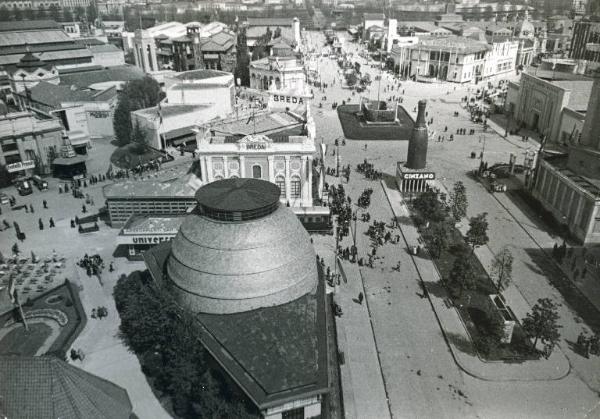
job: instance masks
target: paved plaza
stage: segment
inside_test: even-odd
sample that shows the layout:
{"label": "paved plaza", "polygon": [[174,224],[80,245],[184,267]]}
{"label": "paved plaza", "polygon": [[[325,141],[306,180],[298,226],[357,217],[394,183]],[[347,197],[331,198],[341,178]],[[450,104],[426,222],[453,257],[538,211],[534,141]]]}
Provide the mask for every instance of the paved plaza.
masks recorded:
{"label": "paved plaza", "polygon": [[[456,312],[447,308],[440,300],[421,298],[419,280],[435,282],[437,273],[429,260],[411,257],[405,249],[419,238],[403,213],[396,213],[402,206],[400,194],[392,190],[389,198],[380,183],[365,180],[353,169],[365,158],[386,175],[394,176],[396,162],[405,159],[408,142],[346,141],[346,146],[339,147],[342,164],[353,168],[349,184],[343,183],[347,193],[354,201],[366,187],[374,188],[370,212],[372,219],[385,222],[399,215],[404,242],[397,245],[386,244],[380,251],[382,259],[373,269],[348,264],[345,271],[358,270],[363,284],[341,283],[335,298],[345,311],[338,323],[343,331],[346,351],[367,352],[366,342],[370,342],[372,353],[377,354],[383,380],[374,372],[361,374],[371,356],[345,353],[346,360],[359,359],[354,368],[361,378],[360,385],[355,382],[352,363],[342,367],[350,370],[350,381],[341,383],[354,389],[355,397],[350,401],[358,405],[366,393],[389,401],[387,415],[395,417],[595,417],[599,415],[600,365],[598,358],[586,359],[574,352],[571,344],[584,326],[537,264],[550,262],[531,258],[540,245],[551,248],[556,239],[505,195],[491,194],[467,174],[479,166],[479,159],[470,159],[471,152],[482,153],[489,164],[508,161],[511,152],[516,154],[521,163],[525,152],[539,146],[533,140],[523,144],[520,135],[503,138],[504,128],[493,123],[484,134],[481,125],[470,123],[468,113],[462,108],[460,98],[475,90],[473,86],[437,85],[403,82],[400,89],[392,89],[392,78],[384,73],[379,96],[384,99],[404,92],[404,107],[414,115],[418,99],[428,99],[428,114],[435,119],[430,126],[436,133],[429,145],[429,164],[436,173],[440,187],[450,189],[455,181],[460,180],[466,185],[469,199],[468,217],[488,211],[490,244],[477,250],[477,255],[488,270],[494,252],[508,244],[515,255],[514,281],[505,294],[518,317],[522,318],[539,297],[550,297],[560,304],[562,342],[550,359],[519,364],[487,363],[467,353],[464,343],[465,331]],[[333,141],[343,135],[335,110],[331,109],[331,102],[358,102],[358,97],[339,87],[338,63],[321,57],[319,65],[323,81],[331,86],[324,92],[315,91],[314,109],[318,137],[328,146],[327,165],[334,168]],[[368,251],[366,224],[359,221],[357,229],[359,257]],[[328,265],[333,266],[332,245],[318,243],[317,248],[324,253]],[[354,301],[361,286],[367,291],[362,306]],[[455,135],[457,128],[475,129],[475,135]],[[355,59],[374,76],[379,73],[355,55]],[[444,134],[447,125],[446,139],[454,133],[455,141],[438,142],[437,137]],[[377,98],[377,82],[365,93],[372,99]],[[347,335],[360,335],[360,343],[353,346]],[[344,43],[344,50],[356,51],[355,44]],[[392,269],[399,260],[402,267],[400,274]],[[327,182],[334,184],[340,181],[328,175]],[[343,247],[351,245],[351,239],[346,238]],[[326,95],[321,109],[317,104]],[[382,380],[386,391],[379,391]],[[365,407],[356,406],[355,412]],[[355,318],[362,313],[363,319]],[[343,320],[348,315],[352,320]]]}
{"label": "paved plaza", "polygon": [[[429,163],[441,188],[450,189],[457,179],[466,185],[469,200],[468,217],[488,212],[490,243],[475,252],[488,270],[494,254],[508,244],[514,256],[513,283],[505,293],[509,304],[521,319],[538,298],[549,297],[559,303],[562,341],[549,359],[518,364],[484,362],[466,348],[469,339],[456,311],[443,304],[443,297],[422,295],[422,283],[435,284],[440,278],[430,258],[410,256],[407,248],[420,242],[416,229],[410,222],[402,198],[390,182],[369,181],[354,170],[366,158],[389,179],[395,175],[396,162],[405,159],[408,141],[349,141],[339,148],[341,163],[352,167],[350,182],[342,184],[354,202],[365,188],[374,189],[369,210],[372,219],[390,224],[394,218],[402,222],[393,232],[401,237],[400,243],[381,246],[373,269],[341,261],[342,279],[333,296],[344,312],[336,321],[338,345],[344,359],[340,369],[344,411],[347,418],[600,418],[600,357],[584,358],[574,351],[572,344],[586,326],[551,283],[544,266],[552,263],[540,248],[551,249],[557,239],[549,234],[547,228],[505,194],[491,194],[467,174],[479,166],[479,160],[470,158],[473,151],[490,163],[507,162],[511,153],[516,153],[520,164],[526,150],[538,147],[536,142],[523,143],[520,136],[503,137],[503,127],[492,123],[485,134],[480,125],[472,124],[459,99],[473,91],[473,85],[402,83],[399,89],[391,76],[383,72],[379,95],[382,100],[402,94],[406,110],[414,116],[418,99],[428,99],[428,114],[435,119],[430,128],[438,135],[456,134],[453,142],[429,141]],[[4,204],[0,218],[19,223],[27,238],[19,245],[24,257],[33,252],[43,260],[57,253],[62,268],[56,267],[56,279],[67,277],[78,286],[88,324],[72,346],[85,354],[85,359],[74,364],[124,387],[129,392],[136,415],[143,419],[170,418],[153,393],[135,355],[129,352],[118,335],[119,318],[111,292],[119,277],[145,268],[144,264],[113,257],[118,230],[101,223],[98,233],[80,234],[69,225],[72,218],[94,213],[103,205],[102,182],[83,189],[95,204],[86,204],[87,214],[81,210],[85,201],[68,194],[58,194],[58,181],[50,179],[50,190],[22,197],[11,187],[2,191],[17,198],[17,204],[32,205],[35,212],[13,211]],[[338,64],[329,58],[318,58],[322,81],[330,86],[322,92],[315,88],[312,106],[318,141],[327,145],[326,165],[335,168],[334,140],[344,136],[332,103],[358,103],[359,96],[342,87]],[[95,140],[88,166],[90,174],[106,173],[113,146],[108,139]],[[86,254],[99,254],[107,264],[114,262],[115,272],[103,271],[100,278],[90,277],[75,263]],[[313,235],[316,252],[334,269],[334,237],[325,235]],[[369,250],[368,224],[359,220],[355,229],[359,258]],[[17,240],[13,227],[0,232],[0,250],[6,257]],[[189,164],[189,155],[163,167],[163,177],[175,176]],[[108,308],[108,316],[102,320],[89,318],[92,309],[100,306]],[[324,46],[321,34],[312,32],[309,38],[318,51]],[[354,58],[374,77],[380,73],[356,54]],[[378,81],[374,81],[365,95],[375,100],[378,96]],[[475,129],[475,135],[456,135],[457,128]],[[345,42],[344,50],[358,53],[357,45]],[[352,245],[352,234],[340,244],[344,247]],[[326,176],[329,184],[339,183],[341,178]],[[37,228],[40,217],[45,225],[44,231]],[[57,227],[47,227],[51,216]],[[366,298],[360,303],[357,296],[362,292]],[[43,209],[42,200],[47,200],[48,209]],[[401,270],[391,269],[400,262]]]}

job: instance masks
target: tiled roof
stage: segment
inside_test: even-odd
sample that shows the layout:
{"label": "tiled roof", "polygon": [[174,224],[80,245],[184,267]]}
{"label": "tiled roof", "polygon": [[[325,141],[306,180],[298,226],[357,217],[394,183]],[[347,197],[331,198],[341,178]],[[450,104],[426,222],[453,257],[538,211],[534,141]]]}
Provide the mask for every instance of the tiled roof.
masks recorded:
{"label": "tiled roof", "polygon": [[132,412],[132,406],[126,390],[110,382],[88,373],[54,357],[31,357],[1,356],[0,361],[0,411],[0,415],[10,418],[63,419],[128,419]]}
{"label": "tiled roof", "polygon": [[490,47],[485,43],[465,37],[453,36],[446,36],[442,37],[424,37],[420,38],[418,44],[410,48],[436,48],[448,50],[457,50],[463,53],[473,53],[487,51]]}

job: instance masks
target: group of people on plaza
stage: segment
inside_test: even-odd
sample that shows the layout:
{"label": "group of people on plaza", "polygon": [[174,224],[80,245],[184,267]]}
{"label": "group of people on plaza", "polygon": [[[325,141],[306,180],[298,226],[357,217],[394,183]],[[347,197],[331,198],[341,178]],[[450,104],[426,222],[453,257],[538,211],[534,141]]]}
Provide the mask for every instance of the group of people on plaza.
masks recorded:
{"label": "group of people on plaza", "polygon": [[[86,253],[83,258],[78,261],[78,266],[86,270],[86,274],[90,277],[93,275],[99,276],[105,267],[104,262],[100,255],[94,255],[90,256]],[[112,268],[112,262],[111,265]]]}

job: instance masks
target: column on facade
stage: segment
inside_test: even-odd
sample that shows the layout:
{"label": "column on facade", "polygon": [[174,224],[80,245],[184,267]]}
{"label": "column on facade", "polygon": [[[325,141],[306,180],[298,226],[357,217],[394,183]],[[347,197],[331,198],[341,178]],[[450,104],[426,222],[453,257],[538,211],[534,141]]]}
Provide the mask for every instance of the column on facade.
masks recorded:
{"label": "column on facade", "polygon": [[290,196],[290,157],[291,156],[287,155],[285,157],[284,155],[285,161],[285,186],[286,200],[291,203]]}
{"label": "column on facade", "polygon": [[269,181],[273,183],[275,183],[274,170],[274,156],[269,156],[267,157],[268,161],[268,171]]}
{"label": "column on facade", "polygon": [[306,170],[307,156],[301,156],[301,169],[300,173],[301,181],[301,200],[304,202],[307,198],[307,177]]}
{"label": "column on facade", "polygon": [[308,187],[307,185],[308,192],[308,196],[307,198],[311,205],[312,206],[313,193],[312,189],[313,179],[313,157],[309,156],[307,161],[308,163]]}
{"label": "column on facade", "polygon": [[245,156],[241,155],[239,156],[240,170],[240,176],[241,178],[245,178],[246,177],[245,164]]}
{"label": "column on facade", "polygon": [[17,138],[16,141],[17,146],[21,161],[23,161],[27,160],[27,156],[25,150],[22,138]]}
{"label": "column on facade", "polygon": [[228,160],[227,156],[223,156],[223,162],[224,178],[229,178],[229,171],[228,164]]}
{"label": "column on facade", "polygon": [[201,174],[201,179],[204,184],[208,183],[208,179],[207,162],[207,157],[205,156],[200,156]]}
{"label": "column on facade", "polygon": [[141,52],[140,53],[142,59],[143,67],[144,72],[148,72],[150,68],[147,51],[146,48],[146,44],[142,37],[140,47]]}
{"label": "column on facade", "polygon": [[214,179],[213,175],[212,162],[212,158],[211,156],[207,156],[206,158],[207,176],[207,183],[209,183],[213,181]]}
{"label": "column on facade", "polygon": [[152,68],[154,71],[158,71],[159,70],[158,65],[156,53],[156,47],[152,38],[151,40],[152,44],[149,45],[152,64]]}

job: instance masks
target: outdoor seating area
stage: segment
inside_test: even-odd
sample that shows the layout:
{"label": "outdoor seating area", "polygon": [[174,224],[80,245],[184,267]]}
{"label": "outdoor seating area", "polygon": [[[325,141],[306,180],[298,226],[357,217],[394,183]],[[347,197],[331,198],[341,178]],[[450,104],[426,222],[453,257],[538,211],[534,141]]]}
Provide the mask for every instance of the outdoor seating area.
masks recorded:
{"label": "outdoor seating area", "polygon": [[29,298],[35,298],[39,295],[63,283],[64,281],[64,273],[66,266],[66,259],[55,255],[51,257],[47,257],[43,259],[37,258],[33,254],[34,258],[28,257],[15,257],[7,259],[4,263],[0,265],[0,286],[8,286],[11,281],[14,281],[14,285],[21,300],[26,300]]}

